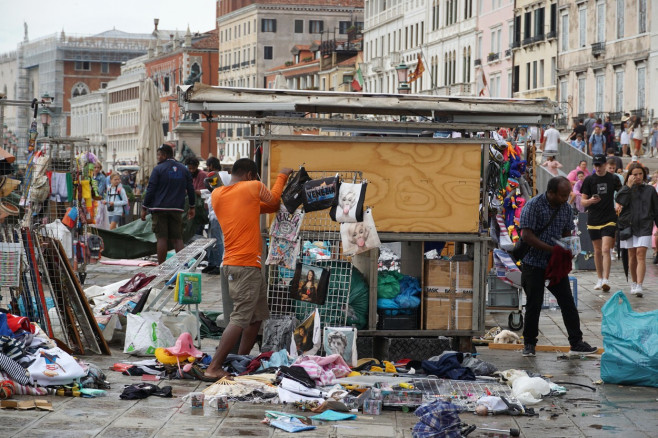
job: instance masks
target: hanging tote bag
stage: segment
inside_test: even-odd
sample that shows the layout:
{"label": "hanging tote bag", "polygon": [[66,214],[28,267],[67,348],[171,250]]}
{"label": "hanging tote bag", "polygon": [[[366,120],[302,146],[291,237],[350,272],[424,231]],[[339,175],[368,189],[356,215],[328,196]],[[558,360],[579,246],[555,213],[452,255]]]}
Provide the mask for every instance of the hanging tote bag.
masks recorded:
{"label": "hanging tote bag", "polygon": [[381,244],[376,228],[372,214],[372,209],[365,210],[363,222],[353,223],[344,223],[340,225],[341,240],[343,248],[344,255],[355,255],[381,246]]}
{"label": "hanging tote bag", "polygon": [[290,295],[293,299],[319,305],[323,305],[325,303],[329,282],[330,273],[329,269],[317,266],[300,263],[298,262],[293,279],[290,286]]}
{"label": "hanging tote bag", "polygon": [[311,181],[311,179],[304,167],[301,167],[299,171],[294,174],[289,180],[281,196],[281,201],[289,213],[294,213],[297,208],[303,203],[304,184],[309,181]]}
{"label": "hanging tote bag", "polygon": [[340,187],[340,178],[337,173],[335,176],[308,181],[304,184],[303,203],[305,212],[311,212],[326,209],[331,207],[338,192]]}
{"label": "hanging tote bag", "polygon": [[330,210],[330,216],[332,220],[341,223],[354,223],[363,221],[363,205],[364,205],[367,182],[357,183],[349,183],[341,182],[338,196],[334,198],[334,202]]}

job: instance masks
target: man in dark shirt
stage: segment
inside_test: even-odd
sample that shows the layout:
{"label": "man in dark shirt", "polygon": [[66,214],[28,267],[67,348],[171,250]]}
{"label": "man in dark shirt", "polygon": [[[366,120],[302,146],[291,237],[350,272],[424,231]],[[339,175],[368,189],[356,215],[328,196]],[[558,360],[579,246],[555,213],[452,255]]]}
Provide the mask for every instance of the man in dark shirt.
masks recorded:
{"label": "man in dark shirt", "polygon": [[621,158],[615,155],[615,149],[612,147],[608,147],[606,151],[607,157],[606,155],[606,160],[613,159],[615,162],[616,169],[623,169],[623,163]]}
{"label": "man in dark shirt", "polygon": [[583,139],[586,139],[587,129],[584,125],[584,121],[583,119],[579,119],[579,123],[578,124],[574,129],[573,139],[575,140],[579,134],[581,135]]}
{"label": "man in dark shirt", "polygon": [[[537,341],[539,319],[544,296],[545,280],[545,272],[551,258],[552,252],[557,240],[569,236],[574,229],[573,214],[568,202],[571,192],[571,185],[568,179],[560,176],[549,179],[546,192],[535,197],[526,203],[521,213],[520,224],[522,231],[522,239],[531,247],[522,261],[522,284],[527,298],[524,331],[524,344],[523,356],[535,356],[535,348]],[[596,353],[597,349],[584,342],[578,315],[567,274],[556,283],[547,289],[554,295],[561,310],[570,345],[570,354],[589,354]]]}
{"label": "man in dark shirt", "polygon": [[173,150],[171,146],[163,144],[156,150],[158,165],[154,168],[150,176],[142,208],[141,217],[144,221],[149,210],[152,218],[152,229],[156,236],[156,244],[158,263],[162,264],[165,260],[168,247],[168,241],[172,241],[175,251],[179,252],[184,246],[182,233],[183,229],[182,213],[185,207],[185,196],[187,195],[190,207],[188,213],[189,220],[194,217],[195,194],[191,175],[187,167],[173,159]]}
{"label": "man in dark shirt", "polygon": [[598,279],[594,289],[610,292],[609,278],[611,261],[611,251],[614,246],[617,226],[617,217],[614,204],[614,193],[621,189],[621,182],[617,176],[607,172],[606,157],[602,155],[594,155],[593,162],[595,172],[583,180],[581,191],[581,202],[588,212],[588,221],[587,228],[594,247],[594,256]]}
{"label": "man in dark shirt", "polygon": [[589,113],[587,118],[583,121],[583,124],[586,129],[586,137],[584,137],[588,142],[590,138],[594,131],[594,126],[596,123],[596,118],[594,113]]}

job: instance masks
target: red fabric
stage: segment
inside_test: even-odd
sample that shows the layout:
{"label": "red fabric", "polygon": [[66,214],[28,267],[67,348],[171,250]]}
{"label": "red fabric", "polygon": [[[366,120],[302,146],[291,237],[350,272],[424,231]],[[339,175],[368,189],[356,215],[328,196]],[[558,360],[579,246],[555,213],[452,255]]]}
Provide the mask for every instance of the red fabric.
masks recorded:
{"label": "red fabric", "polygon": [[548,286],[552,286],[556,284],[571,272],[572,264],[572,255],[570,251],[565,249],[556,244],[553,248],[552,254],[548,265],[545,272],[545,279],[549,280]]}
{"label": "red fabric", "polygon": [[29,332],[34,333],[34,329],[31,327],[30,322],[28,318],[11,314],[7,314],[7,323],[10,330],[15,333],[20,330],[25,330]]}
{"label": "red fabric", "polygon": [[250,374],[257,370],[261,365],[261,360],[264,359],[270,359],[270,358],[274,352],[272,351],[268,351],[270,352],[265,352],[260,354],[250,362],[245,371],[245,372],[241,373],[241,375],[245,375]]}

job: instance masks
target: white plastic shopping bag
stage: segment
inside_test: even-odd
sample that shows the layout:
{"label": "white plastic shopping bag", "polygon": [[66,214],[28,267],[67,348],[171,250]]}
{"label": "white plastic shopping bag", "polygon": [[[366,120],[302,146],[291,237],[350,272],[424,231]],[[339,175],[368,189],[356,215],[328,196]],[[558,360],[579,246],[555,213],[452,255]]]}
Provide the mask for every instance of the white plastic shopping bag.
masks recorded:
{"label": "white plastic shopping bag", "polygon": [[32,379],[37,383],[44,386],[70,384],[76,379],[86,376],[86,373],[73,357],[56,346],[55,348],[49,349],[38,349],[36,353],[36,360],[29,366],[28,370]]}
{"label": "white plastic shopping bag", "polygon": [[127,324],[124,348],[124,353],[141,356],[154,355],[156,348],[167,348],[175,345],[175,339],[171,332],[164,323],[161,312],[142,312],[136,315],[127,314]]}

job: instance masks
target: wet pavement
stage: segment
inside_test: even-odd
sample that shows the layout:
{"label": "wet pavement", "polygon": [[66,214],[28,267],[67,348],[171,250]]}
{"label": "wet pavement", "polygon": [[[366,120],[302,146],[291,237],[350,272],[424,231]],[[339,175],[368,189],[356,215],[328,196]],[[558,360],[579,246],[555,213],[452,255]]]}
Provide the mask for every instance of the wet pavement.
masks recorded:
{"label": "wet pavement", "polygon": [[[112,357],[96,356],[84,358],[104,369],[112,387],[106,397],[91,399],[51,396],[45,397],[53,403],[54,412],[0,410],[0,437],[169,437],[173,436],[280,437],[290,434],[259,423],[268,409],[301,413],[290,406],[241,403],[232,404],[226,413],[206,408],[203,416],[192,415],[189,406],[180,399],[189,392],[204,389],[209,383],[190,381],[164,381],[159,384],[172,386],[174,398],[165,399],[154,397],[136,401],[119,400],[124,385],[140,382],[140,378],[127,376],[107,369],[115,362],[139,360],[122,353],[122,345],[112,344]],[[536,358],[524,358],[519,351],[492,350],[482,346],[476,348],[480,358],[494,364],[501,370],[516,368],[552,376],[553,381],[562,383],[568,390],[567,395],[547,398],[534,407],[540,415],[536,417],[511,417],[507,415],[480,417],[467,413],[461,414],[462,422],[498,429],[520,428],[523,437],[609,437],[621,434],[625,437],[658,437],[658,388],[597,384],[600,378],[600,358],[563,360],[553,352],[538,352]],[[379,416],[359,414],[356,421],[320,424],[315,431],[296,433],[297,437],[411,437],[411,429],[416,422],[414,414],[397,411],[385,411]],[[602,346],[600,309],[610,295],[593,289],[596,277],[594,272],[580,271],[572,273],[578,280],[578,308],[585,340],[596,346]],[[543,310],[540,319],[540,345],[569,345],[559,310]],[[131,277],[139,268],[96,265],[90,267],[85,287],[93,284],[104,285]],[[644,298],[630,297],[634,310],[645,311],[658,309],[658,268],[648,260]],[[204,302],[201,309],[221,311],[218,276],[204,275]],[[613,292],[620,289],[628,292],[630,286],[626,283],[620,262],[614,261],[612,277]],[[499,325],[506,329],[508,313],[491,313],[487,312],[487,327]],[[201,348],[212,355],[217,340],[203,339]],[[483,431],[476,430],[468,436],[504,436],[508,435],[488,435]]]}

